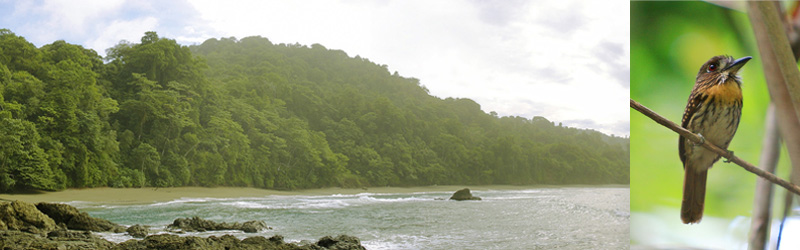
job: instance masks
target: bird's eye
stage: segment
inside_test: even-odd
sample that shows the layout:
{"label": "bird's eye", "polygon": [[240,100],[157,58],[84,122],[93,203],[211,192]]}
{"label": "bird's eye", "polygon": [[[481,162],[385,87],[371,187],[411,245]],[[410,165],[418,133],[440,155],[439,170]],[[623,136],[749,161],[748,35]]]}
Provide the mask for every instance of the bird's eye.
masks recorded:
{"label": "bird's eye", "polygon": [[708,67],[708,72],[712,72],[716,70],[718,66],[714,63],[715,64],[710,64]]}

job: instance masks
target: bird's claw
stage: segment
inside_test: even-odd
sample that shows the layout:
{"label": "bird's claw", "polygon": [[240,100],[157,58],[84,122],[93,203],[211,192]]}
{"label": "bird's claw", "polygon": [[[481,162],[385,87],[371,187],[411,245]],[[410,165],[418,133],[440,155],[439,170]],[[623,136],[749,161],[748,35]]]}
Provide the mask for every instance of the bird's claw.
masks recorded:
{"label": "bird's claw", "polygon": [[[734,151],[728,150],[726,150],[729,156],[733,157],[734,155]],[[731,163],[730,159],[726,158],[725,158],[724,162],[727,163]]]}
{"label": "bird's claw", "polygon": [[702,134],[698,134],[700,133],[697,134],[700,139],[700,142],[699,143],[695,143],[695,145],[699,145],[698,146],[703,144],[705,143],[705,139]]}

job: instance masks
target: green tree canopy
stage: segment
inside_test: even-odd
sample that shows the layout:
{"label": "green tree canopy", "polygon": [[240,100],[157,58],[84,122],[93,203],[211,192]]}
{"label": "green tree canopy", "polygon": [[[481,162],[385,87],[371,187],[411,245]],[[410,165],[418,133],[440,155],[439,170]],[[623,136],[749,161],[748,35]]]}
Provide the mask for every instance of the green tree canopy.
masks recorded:
{"label": "green tree canopy", "polygon": [[109,49],[104,62],[95,51],[60,41],[38,48],[7,30],[0,30],[0,145],[0,191],[27,188],[54,190],[68,187],[219,186],[245,186],[280,189],[451,184],[513,184],[628,183],[629,139],[605,135],[596,131],[557,126],[545,118],[500,117],[483,112],[477,102],[461,98],[436,98],[417,80],[388,72],[387,66],[320,45],[274,44],[262,37],[209,39],[200,45],[186,46],[148,31],[138,43],[122,42]]}

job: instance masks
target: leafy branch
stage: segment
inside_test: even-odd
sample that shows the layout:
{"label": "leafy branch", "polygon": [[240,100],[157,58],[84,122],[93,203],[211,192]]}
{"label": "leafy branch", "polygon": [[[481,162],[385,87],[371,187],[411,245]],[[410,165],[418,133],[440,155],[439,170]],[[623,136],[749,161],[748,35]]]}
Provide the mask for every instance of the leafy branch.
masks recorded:
{"label": "leafy branch", "polygon": [[723,149],[705,140],[700,136],[681,127],[630,98],[630,107],[636,110],[660,124],[670,129],[684,137],[690,140],[694,143],[702,146],[707,149],[740,166],[746,170],[774,183],[781,186],[794,193],[800,195],[800,187],[780,178],[749,163],[734,155],[733,152]]}

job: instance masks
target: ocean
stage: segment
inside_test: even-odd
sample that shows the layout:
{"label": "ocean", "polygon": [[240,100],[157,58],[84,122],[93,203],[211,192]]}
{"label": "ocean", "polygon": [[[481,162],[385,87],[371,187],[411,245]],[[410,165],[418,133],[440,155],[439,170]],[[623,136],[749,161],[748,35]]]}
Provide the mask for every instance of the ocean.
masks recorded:
{"label": "ocean", "polygon": [[[242,222],[252,220],[263,220],[273,229],[254,233],[227,231],[189,233],[185,235],[205,236],[231,234],[239,238],[280,235],[288,242],[307,240],[315,241],[323,236],[345,234],[358,237],[367,249],[627,249],[629,245],[630,204],[629,187],[549,187],[545,188],[523,187],[513,190],[473,190],[473,195],[481,197],[482,201],[447,201],[452,192],[374,193],[319,195],[276,195],[260,197],[226,198],[183,198],[165,202],[120,205],[78,201],[68,202],[95,217],[103,218],[122,225],[142,224],[151,226],[151,233],[166,233],[165,229],[174,219],[195,216],[219,222]],[[114,243],[132,239],[124,233],[98,233]]]}

